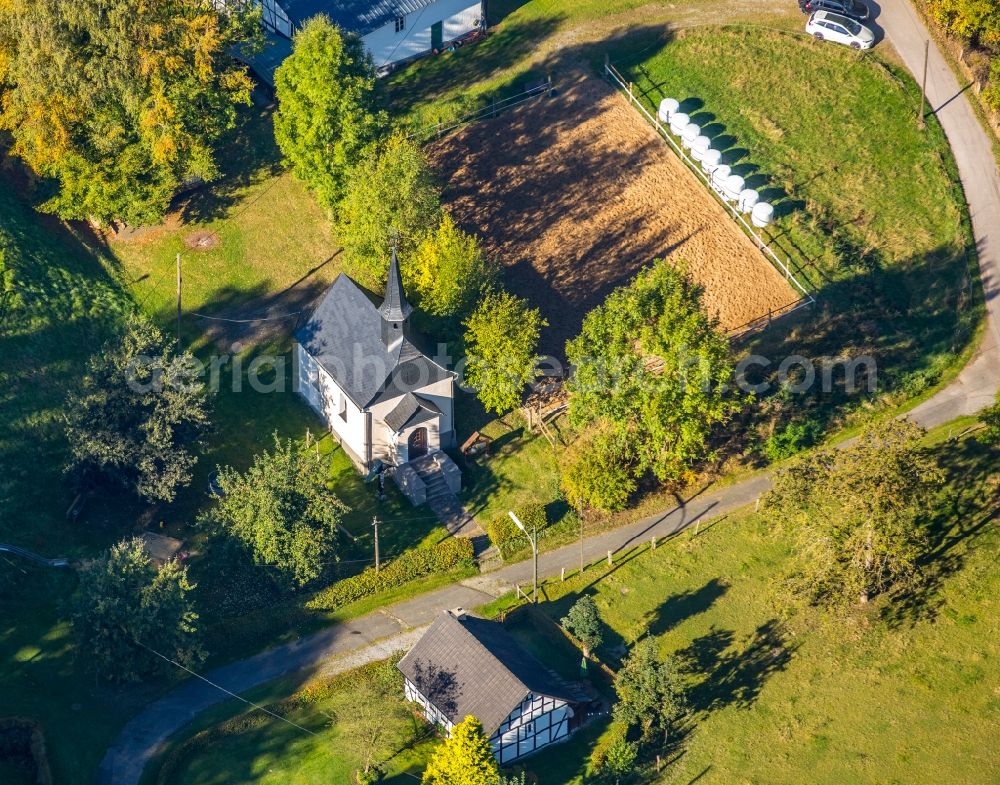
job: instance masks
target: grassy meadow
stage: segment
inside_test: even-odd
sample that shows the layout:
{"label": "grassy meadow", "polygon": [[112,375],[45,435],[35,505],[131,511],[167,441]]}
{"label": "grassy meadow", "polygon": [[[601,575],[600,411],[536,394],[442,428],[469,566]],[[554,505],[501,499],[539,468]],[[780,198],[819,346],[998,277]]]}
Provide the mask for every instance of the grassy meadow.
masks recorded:
{"label": "grassy meadow", "polygon": [[[489,614],[503,613],[508,631],[564,678],[579,679],[579,653],[557,627],[558,621],[581,594],[593,595],[606,626],[605,641],[595,652],[602,663],[614,670],[627,647],[648,634],[682,663],[691,710],[659,775],[647,761],[634,781],[671,785],[698,783],[803,783],[858,785],[936,781],[971,785],[994,780],[998,773],[992,742],[1000,715],[1000,679],[993,664],[1000,653],[996,604],[1000,534],[995,526],[998,453],[970,439],[954,440],[944,428],[928,437],[952,481],[937,515],[928,521],[929,554],[922,564],[924,584],[891,603],[878,599],[867,612],[833,619],[812,610],[792,610],[774,584],[789,556],[786,536],[749,509],[663,542],[653,551],[646,544],[565,580],[547,580],[537,611],[507,596],[480,611]],[[230,702],[204,718],[170,750],[156,780],[159,785],[226,785],[230,783],[315,782],[320,761],[328,774],[350,760],[350,753],[326,735],[316,740]],[[607,718],[597,718],[568,742],[524,760],[523,767],[543,785],[579,785],[598,781],[586,773],[589,753],[607,731]],[[323,703],[300,708],[301,685],[274,684],[251,696],[311,729],[322,729]],[[594,665],[589,675],[598,690],[608,694],[608,678]]]}
{"label": "grassy meadow", "polygon": [[[941,516],[927,527],[933,550],[922,566],[926,585],[893,605],[880,601],[868,615],[832,620],[812,611],[789,613],[774,583],[789,555],[784,537],[752,510],[721,519],[695,534],[689,531],[654,550],[642,546],[610,568],[600,564],[564,583],[548,582],[540,611],[555,623],[582,593],[592,594],[609,631],[597,656],[616,668],[622,647],[648,634],[656,638],[663,653],[678,656],[685,667],[692,712],[671,763],[658,777],[647,769],[640,781],[675,785],[723,783],[913,783],[918,782],[983,783],[1000,775],[991,740],[1000,721],[1000,678],[995,663],[1000,654],[996,605],[1000,535],[996,527],[997,452],[969,440],[944,442],[936,449],[954,482]],[[546,785],[576,785],[585,781],[585,760],[601,731],[600,725],[570,744],[539,755],[525,764]]]}

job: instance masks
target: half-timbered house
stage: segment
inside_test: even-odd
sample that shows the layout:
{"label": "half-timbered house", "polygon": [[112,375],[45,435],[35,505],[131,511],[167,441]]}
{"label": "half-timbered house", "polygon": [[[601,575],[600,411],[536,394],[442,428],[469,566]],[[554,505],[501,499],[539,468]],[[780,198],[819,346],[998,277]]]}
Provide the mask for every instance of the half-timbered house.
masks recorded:
{"label": "half-timbered house", "polygon": [[453,727],[471,714],[482,723],[498,761],[504,766],[549,745],[563,741],[583,722],[590,700],[579,686],[569,685],[527,652],[499,623],[470,615],[460,610],[443,612],[397,666],[403,675],[406,698],[420,705],[426,718],[450,733]]}

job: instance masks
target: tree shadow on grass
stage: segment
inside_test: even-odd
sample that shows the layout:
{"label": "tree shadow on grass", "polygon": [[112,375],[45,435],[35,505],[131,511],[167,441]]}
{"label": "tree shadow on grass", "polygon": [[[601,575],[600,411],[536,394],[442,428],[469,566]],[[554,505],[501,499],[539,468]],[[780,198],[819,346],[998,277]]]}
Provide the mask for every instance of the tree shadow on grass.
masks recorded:
{"label": "tree shadow on grass", "polygon": [[797,648],[788,643],[783,628],[777,620],[771,620],[759,626],[747,640],[734,650],[735,635],[732,631],[713,628],[676,654],[688,671],[703,678],[688,692],[691,705],[696,712],[709,712],[729,706],[748,708],[754,703],[768,680],[786,668]]}
{"label": "tree shadow on grass", "polygon": [[202,185],[176,196],[173,207],[179,210],[184,223],[207,222],[229,216],[233,208],[244,201],[246,188],[281,173],[281,155],[274,140],[273,125],[274,104],[263,100],[260,94],[255,92],[253,105],[240,109],[235,128],[227,132],[220,141],[217,149],[225,152],[219,156],[220,177],[212,183]]}
{"label": "tree shadow on grass", "polygon": [[449,100],[457,105],[456,114],[472,113],[488,105],[497,91],[503,94],[515,91],[512,83],[494,92],[486,92],[469,95],[461,93],[465,86],[494,78],[516,65],[558,30],[564,18],[565,14],[553,14],[543,19],[508,20],[498,28],[490,32],[485,40],[436,56],[420,59],[402,68],[378,83],[378,92],[383,105],[391,107],[395,116],[405,116],[422,104],[456,90],[456,96]]}
{"label": "tree shadow on grass", "polygon": [[685,620],[708,610],[718,599],[728,591],[729,585],[717,579],[712,579],[699,588],[674,594],[654,609],[644,614],[643,620],[650,635],[657,637],[672,629]]}
{"label": "tree shadow on grass", "polygon": [[947,604],[941,591],[946,581],[963,567],[970,551],[978,547],[980,537],[997,525],[1000,503],[996,488],[991,485],[1000,457],[999,451],[974,439],[949,441],[936,448],[940,463],[948,478],[949,493],[929,522],[926,531],[928,548],[917,564],[918,576],[912,583],[893,592],[882,610],[882,619],[894,627],[911,626],[919,622],[934,619]]}

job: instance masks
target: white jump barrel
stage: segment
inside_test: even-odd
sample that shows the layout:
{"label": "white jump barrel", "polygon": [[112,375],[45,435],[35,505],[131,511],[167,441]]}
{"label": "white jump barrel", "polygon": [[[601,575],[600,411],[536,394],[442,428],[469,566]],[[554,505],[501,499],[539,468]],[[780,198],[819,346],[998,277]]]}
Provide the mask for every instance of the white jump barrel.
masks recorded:
{"label": "white jump barrel", "polygon": [[703,135],[699,135],[692,144],[690,149],[692,158],[696,161],[702,161],[706,152],[710,149],[710,141],[709,137]]}
{"label": "white jump barrel", "polygon": [[769,225],[773,218],[774,209],[772,205],[765,202],[758,202],[752,209],[751,216],[751,220],[754,226],[763,228]]}
{"label": "white jump barrel", "polygon": [[702,168],[705,173],[711,175],[720,164],[721,156],[721,151],[710,148],[703,154],[702,163]]}
{"label": "white jump barrel", "polygon": [[746,188],[739,194],[738,205],[739,210],[743,213],[750,213],[754,207],[759,201],[759,194],[755,189]]}
{"label": "white jump barrel", "polygon": [[699,125],[695,123],[689,123],[684,129],[682,133],[682,144],[686,149],[690,149],[695,141],[701,134],[701,130]]}
{"label": "white jump barrel", "polygon": [[675,112],[671,116],[669,123],[670,125],[670,129],[675,135],[680,136],[690,121],[687,114],[679,112]]}
{"label": "white jump barrel", "polygon": [[679,103],[676,99],[670,98],[665,98],[660,101],[657,115],[659,120],[664,123],[669,123],[673,114],[678,111]]}
{"label": "white jump barrel", "polygon": [[744,190],[745,182],[744,178],[738,175],[732,174],[725,180],[724,195],[727,200],[735,202],[739,199],[740,193]]}
{"label": "white jump barrel", "polygon": [[712,185],[715,190],[723,195],[726,182],[731,173],[731,167],[727,165],[718,165],[712,173]]}

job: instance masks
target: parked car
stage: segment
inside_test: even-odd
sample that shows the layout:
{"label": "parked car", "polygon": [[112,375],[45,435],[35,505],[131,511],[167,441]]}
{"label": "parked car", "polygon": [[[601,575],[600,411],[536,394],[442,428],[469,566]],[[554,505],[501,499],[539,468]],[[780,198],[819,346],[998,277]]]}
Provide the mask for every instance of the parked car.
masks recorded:
{"label": "parked car", "polygon": [[872,48],[876,39],[873,31],[854,20],[844,16],[825,11],[817,11],[812,14],[807,21],[806,32],[818,40],[828,40],[860,50]]}
{"label": "parked car", "polygon": [[828,11],[860,21],[869,19],[871,11],[868,5],[860,0],[798,0],[800,9],[804,13],[810,14],[820,10]]}

